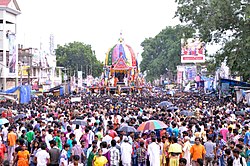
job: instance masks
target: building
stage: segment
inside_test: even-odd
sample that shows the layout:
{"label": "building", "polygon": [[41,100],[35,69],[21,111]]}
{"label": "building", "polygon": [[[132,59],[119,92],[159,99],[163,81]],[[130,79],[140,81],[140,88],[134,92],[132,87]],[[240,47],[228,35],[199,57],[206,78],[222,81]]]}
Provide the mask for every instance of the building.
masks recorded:
{"label": "building", "polygon": [[17,20],[17,16],[22,13],[21,12],[16,0],[1,0],[0,3],[0,88],[4,90],[5,90],[9,87],[13,87],[13,86],[17,85],[18,69],[18,55],[17,57],[18,52],[18,48],[16,42]]}
{"label": "building", "polygon": [[62,83],[62,71],[60,70],[64,69],[60,67],[56,67],[56,57],[57,56],[46,53],[45,51],[34,48],[22,48],[21,45],[18,51],[18,60],[19,58],[18,67],[19,68],[18,75],[18,83],[19,85],[23,84],[27,84],[32,85],[32,89],[35,90],[41,89],[38,87],[43,87],[44,90],[47,90]]}
{"label": "building", "polygon": [[62,68],[56,68],[56,57],[54,54],[54,38],[52,34],[50,38],[50,43],[51,47],[50,54],[38,49],[32,48],[24,48],[16,43],[17,31],[17,16],[22,13],[16,0],[0,0],[0,89],[4,90],[20,85],[28,84],[33,86],[31,87],[36,90],[42,86],[44,90],[59,85],[63,82],[62,81],[61,73]]}

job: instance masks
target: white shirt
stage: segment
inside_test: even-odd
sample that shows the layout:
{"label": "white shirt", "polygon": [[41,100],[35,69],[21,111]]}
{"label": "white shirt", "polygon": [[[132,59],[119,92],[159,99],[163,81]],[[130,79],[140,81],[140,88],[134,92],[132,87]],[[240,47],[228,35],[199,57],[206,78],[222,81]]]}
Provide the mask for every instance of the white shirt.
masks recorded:
{"label": "white shirt", "polygon": [[[247,166],[246,161],[244,157],[240,157],[237,159],[238,158],[234,158],[233,162],[233,166]],[[242,164],[244,165],[241,165],[240,161],[241,159],[239,158],[242,158]]]}
{"label": "white shirt", "polygon": [[[74,163],[71,163],[67,166],[74,166]],[[81,163],[78,163],[78,166],[85,166]]]}
{"label": "white shirt", "polygon": [[132,145],[127,142],[123,142],[121,145],[121,160],[123,165],[127,164],[131,164],[132,147]]}
{"label": "white shirt", "polygon": [[89,136],[88,143],[91,144],[92,144],[92,143],[94,139],[94,135],[95,135],[93,131],[90,130],[88,136]]}
{"label": "white shirt", "polygon": [[51,134],[47,134],[45,137],[45,142],[47,146],[48,149],[51,149],[49,141],[50,142],[52,139],[53,141],[53,138]]}
{"label": "white shirt", "polygon": [[41,150],[36,153],[37,162],[37,166],[47,166],[47,160],[50,159],[50,155],[49,154],[46,150]]}
{"label": "white shirt", "polygon": [[80,140],[82,135],[82,130],[80,129],[75,129],[74,132],[75,136],[75,140],[76,140],[78,144],[80,144]]}
{"label": "white shirt", "polygon": [[63,149],[61,154],[60,163],[59,165],[61,166],[63,162],[64,166],[65,166],[69,165],[68,164],[67,151]]}
{"label": "white shirt", "polygon": [[152,142],[152,143],[148,145],[148,151],[150,163],[150,166],[159,166],[160,164],[160,146],[154,142]]}
{"label": "white shirt", "polygon": [[108,145],[111,145],[112,137],[107,134],[104,138],[103,136],[102,142],[107,142]]}
{"label": "white shirt", "polygon": [[181,134],[181,137],[183,132],[189,130],[185,127],[187,126],[181,126],[179,129],[179,130]]}
{"label": "white shirt", "polygon": [[3,141],[7,141],[8,130],[5,126],[2,131],[3,139]]}

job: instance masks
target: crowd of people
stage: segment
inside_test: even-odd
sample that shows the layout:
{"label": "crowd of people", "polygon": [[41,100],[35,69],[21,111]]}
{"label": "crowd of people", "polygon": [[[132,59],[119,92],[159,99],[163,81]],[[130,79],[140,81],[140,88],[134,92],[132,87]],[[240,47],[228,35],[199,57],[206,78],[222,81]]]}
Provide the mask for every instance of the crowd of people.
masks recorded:
{"label": "crowd of people", "polygon": [[[244,103],[236,104],[233,97],[219,99],[218,97],[203,94],[185,93],[173,96],[169,96],[161,93],[155,94],[142,93],[121,96],[115,95],[94,95],[80,94],[82,99],[81,102],[71,102],[71,96],[57,97],[41,97],[35,98],[28,104],[22,105],[14,103],[1,103],[1,107],[7,108],[9,112],[13,112],[13,120],[7,123],[1,125],[0,157],[1,165],[35,166],[110,166],[192,166],[208,165],[210,166],[250,166],[250,137],[248,107]],[[150,120],[161,121],[165,123],[168,127],[160,129],[131,132],[127,131],[120,131],[121,127],[128,126],[137,129],[141,124]],[[163,101],[167,101],[173,105],[176,109],[169,109],[169,106],[158,106]],[[192,114],[182,114],[182,112],[188,112]]]}

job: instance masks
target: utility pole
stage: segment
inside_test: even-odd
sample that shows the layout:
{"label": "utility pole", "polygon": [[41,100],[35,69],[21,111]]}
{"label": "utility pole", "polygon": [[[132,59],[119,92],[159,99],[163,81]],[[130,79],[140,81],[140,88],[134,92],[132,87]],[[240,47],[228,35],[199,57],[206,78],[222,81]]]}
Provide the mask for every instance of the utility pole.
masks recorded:
{"label": "utility pole", "polygon": [[23,68],[22,70],[23,66],[21,61],[21,68],[20,79],[20,83],[22,87],[22,80]]}
{"label": "utility pole", "polygon": [[30,62],[30,58],[29,56],[29,61],[28,74],[28,85],[30,85],[30,67],[31,69]]}
{"label": "utility pole", "polygon": [[88,65],[86,63],[86,73],[85,71],[86,74],[86,78],[88,75]]}
{"label": "utility pole", "polygon": [[32,59],[32,48],[29,48],[29,53],[28,56],[29,60],[28,64],[29,62],[28,75],[28,85],[30,85],[30,77],[31,71],[32,61],[31,57]]}
{"label": "utility pole", "polygon": [[91,64],[91,69],[90,67],[91,74],[92,76],[92,62]]}

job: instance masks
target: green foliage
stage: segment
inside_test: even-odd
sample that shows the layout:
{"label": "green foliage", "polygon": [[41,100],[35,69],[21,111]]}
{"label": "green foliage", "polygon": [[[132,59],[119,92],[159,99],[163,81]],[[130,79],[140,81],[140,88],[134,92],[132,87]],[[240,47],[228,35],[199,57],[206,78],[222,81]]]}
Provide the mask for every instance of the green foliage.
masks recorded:
{"label": "green foliage", "polygon": [[181,39],[184,36],[188,37],[192,37],[194,30],[188,27],[178,25],[174,27],[167,27],[164,29],[157,35],[153,38],[148,38],[144,40],[141,44],[143,48],[142,57],[143,58],[141,64],[140,63],[140,68],[142,72],[147,72],[147,80],[153,81],[155,79],[160,78],[160,75],[166,74],[166,67],[172,74],[176,74],[176,66],[181,64],[180,63],[180,55],[179,57],[181,50]]}
{"label": "green foliage", "polygon": [[64,67],[69,70],[71,71],[69,72],[72,77],[74,70],[76,74],[78,70],[83,70],[83,77],[86,77],[86,73],[88,75],[92,73],[93,76],[96,77],[101,75],[103,68],[103,64],[99,61],[97,59],[90,45],[87,45],[83,43],[79,42],[72,42],[74,43],[69,43],[62,46],[59,45],[57,49],[56,50],[57,61],[57,65],[60,66]]}
{"label": "green foliage", "polygon": [[202,36],[202,39],[207,42],[213,42],[222,44],[223,48],[214,56],[216,63],[220,64],[227,57],[227,63],[232,73],[235,74],[242,75],[245,80],[250,79],[250,72],[249,68],[250,64],[250,19],[249,20],[250,12],[250,7],[249,0],[175,0],[178,4],[178,8],[176,14],[179,18],[181,22],[187,23],[192,27],[199,30]]}

